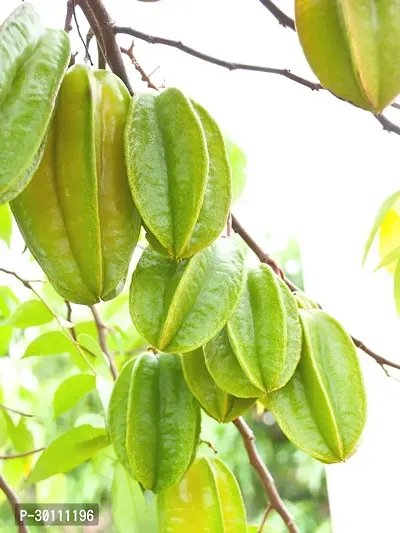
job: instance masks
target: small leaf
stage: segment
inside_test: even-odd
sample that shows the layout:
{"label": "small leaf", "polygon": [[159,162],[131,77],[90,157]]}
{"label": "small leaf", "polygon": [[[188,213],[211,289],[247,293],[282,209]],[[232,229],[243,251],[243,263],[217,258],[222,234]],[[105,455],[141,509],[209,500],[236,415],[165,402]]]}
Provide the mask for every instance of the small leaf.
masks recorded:
{"label": "small leaf", "polygon": [[17,298],[9,287],[5,286],[0,286],[0,323],[8,319],[13,311],[15,309],[19,302]]}
{"label": "small leaf", "polygon": [[372,244],[379,229],[387,213],[397,200],[400,196],[400,191],[397,191],[386,199],[379,210],[374,222],[372,229],[366,243],[364,253],[363,260],[362,264],[364,264]]}
{"label": "small leaf", "polygon": [[98,342],[89,335],[85,333],[80,333],[77,338],[78,342],[80,345],[91,353],[100,358],[103,358],[104,356],[100,346],[99,346]]}
{"label": "small leaf", "polygon": [[397,263],[394,275],[394,295],[396,306],[397,311],[400,316],[400,259]]}
{"label": "small leaf", "polygon": [[23,358],[34,356],[36,356],[68,354],[73,346],[74,346],[70,339],[63,333],[58,331],[52,331],[42,334],[31,342],[26,349]]}
{"label": "small leaf", "polygon": [[75,468],[89,459],[99,450],[109,445],[105,429],[95,428],[86,424],[72,429],[61,435],[46,448],[40,456],[28,480],[28,484],[35,483],[59,473],[65,473]]}
{"label": "small leaf", "polygon": [[94,375],[86,374],[78,374],[71,376],[61,383],[54,395],[53,402],[54,418],[56,418],[67,411],[71,409],[85,396],[92,390],[94,389],[96,383],[96,379]]}
{"label": "small leaf", "polygon": [[51,322],[54,318],[53,314],[50,311],[40,300],[31,300],[22,303],[14,311],[9,320],[8,324],[16,328],[26,328],[45,324]]}
{"label": "small leaf", "polygon": [[7,204],[3,204],[5,205],[0,205],[0,239],[3,240],[10,248],[10,243],[12,231],[12,219],[10,210]]}
{"label": "small leaf", "polygon": [[242,194],[247,180],[247,174],[246,170],[247,164],[247,159],[245,154],[239,146],[233,142],[229,136],[225,134],[224,138],[232,173],[232,192],[233,202],[238,200]]}
{"label": "small leaf", "polygon": [[388,265],[389,265],[400,258],[400,247],[397,247],[383,257],[381,261],[375,269],[374,271],[376,271]]}
{"label": "small leaf", "polygon": [[0,357],[2,357],[8,354],[9,345],[11,341],[12,337],[12,328],[8,326],[0,326]]}
{"label": "small leaf", "polygon": [[112,488],[112,512],[115,525],[120,533],[157,533],[157,528],[155,514],[148,509],[144,495],[138,482],[130,477],[124,468],[120,464],[116,464]]}

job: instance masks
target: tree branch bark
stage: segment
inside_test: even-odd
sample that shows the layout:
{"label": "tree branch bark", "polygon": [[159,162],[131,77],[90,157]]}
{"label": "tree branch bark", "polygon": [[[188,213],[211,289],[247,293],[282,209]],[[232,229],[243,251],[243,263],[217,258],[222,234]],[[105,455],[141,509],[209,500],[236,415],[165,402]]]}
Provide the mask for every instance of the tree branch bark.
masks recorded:
{"label": "tree branch bark", "polygon": [[14,492],[12,488],[9,486],[4,477],[0,473],[0,488],[3,492],[7,498],[12,509],[15,517],[16,522],[18,525],[18,533],[30,533],[26,526],[24,521],[20,517],[18,511],[18,507],[20,504],[19,500],[17,496]]}
{"label": "tree branch bark", "polygon": [[232,62],[215,57],[197,50],[184,44],[180,41],[173,40],[144,33],[130,27],[122,26],[114,26],[114,32],[117,34],[126,34],[135,37],[151,44],[159,44],[177,49],[199,59],[230,70],[230,71],[239,70],[268,73],[282,76],[308,88],[312,90],[318,90],[322,88],[320,84],[311,81],[292,73],[287,69],[280,69],[243,63]]}
{"label": "tree branch bark", "polygon": [[290,533],[300,533],[300,531],[296,525],[292,516],[286,507],[276,487],[275,482],[271,474],[262,460],[255,445],[255,437],[252,431],[243,418],[240,417],[233,421],[233,422],[239,431],[242,437],[249,459],[251,465],[257,472],[269,498],[269,506],[277,512],[281,517]]}
{"label": "tree branch bark", "polygon": [[279,8],[270,0],[259,0],[278,21],[283,27],[287,27],[294,31],[296,31],[295,27],[295,23],[293,19],[286,14]]}
{"label": "tree branch bark", "polygon": [[99,342],[101,348],[108,360],[109,364],[110,371],[115,382],[118,377],[118,372],[116,367],[112,356],[108,349],[105,331],[106,331],[107,327],[102,321],[96,307],[93,304],[90,309],[94,318],[98,334]]}

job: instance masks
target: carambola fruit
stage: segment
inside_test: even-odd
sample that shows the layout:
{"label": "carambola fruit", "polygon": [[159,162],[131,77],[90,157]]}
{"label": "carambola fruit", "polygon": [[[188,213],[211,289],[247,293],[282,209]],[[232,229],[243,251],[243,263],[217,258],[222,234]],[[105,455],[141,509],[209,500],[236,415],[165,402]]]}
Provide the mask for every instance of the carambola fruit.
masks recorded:
{"label": "carambola fruit", "polygon": [[379,113],[390,104],[400,91],[400,63],[398,59],[400,55],[400,3],[396,0],[295,0],[296,26],[301,45],[309,64],[323,86],[339,97],[352,103],[357,106],[375,113]]}
{"label": "carambola fruit", "polygon": [[140,229],[140,218],[131,198],[126,174],[123,149],[123,134],[130,97],[128,91],[118,77],[107,71],[93,71],[83,65],[76,65],[70,69],[63,80],[45,149],[40,165],[28,187],[11,203],[11,207],[26,244],[56,290],[66,299],[75,303],[90,305],[102,300],[108,300],[117,295],[123,286],[132,253],[137,241]]}
{"label": "carambola fruit", "polygon": [[225,324],[235,310],[244,288],[245,280],[245,254],[242,247],[232,239],[220,238],[209,247],[196,254],[192,258],[178,262],[158,253],[150,246],[145,249],[134,272],[130,289],[130,310],[133,323],[141,334],[157,349],[174,353],[185,353],[200,347],[217,333]]}
{"label": "carambola fruit", "polygon": [[257,267],[248,270],[246,287],[235,312],[228,322],[225,333],[221,333],[205,347],[205,356],[206,364],[213,378],[221,388],[239,397],[253,396],[262,395],[284,386],[292,376],[300,359],[301,351],[301,328],[296,300],[288,288],[269,266],[260,263]]}
{"label": "carambola fruit", "polygon": [[31,179],[40,161],[44,146],[44,141],[54,108],[56,97],[70,58],[70,44],[68,36],[63,30],[45,29],[31,4],[25,2],[19,6],[5,21],[0,28],[0,198],[0,205],[8,202],[14,198],[24,189]]}
{"label": "carambola fruit", "polygon": [[194,462],[180,483],[157,496],[157,513],[159,533],[247,533],[246,515],[241,493],[237,482],[234,476],[227,466],[220,459],[213,457],[199,457]]}
{"label": "carambola fruit", "polygon": [[198,348],[197,350],[187,353],[182,356],[182,363],[185,380],[193,394],[199,402],[201,406],[207,414],[219,422],[228,423],[245,413],[255,402],[255,398],[238,398],[222,390],[215,382],[211,376],[206,366],[204,357],[203,348]]}
{"label": "carambola fruit", "polygon": [[216,122],[202,106],[190,100],[178,89],[170,88],[159,94],[141,93],[133,97],[129,111],[125,133],[125,152],[129,181],[133,198],[143,219],[150,243],[156,248],[165,249],[169,256],[176,259],[187,258],[210,245],[221,233],[226,223],[231,201],[231,170],[223,138]]}
{"label": "carambola fruit", "polygon": [[262,401],[271,412],[284,433],[296,446],[324,463],[332,463],[344,461],[355,452],[360,437],[366,420],[366,398],[362,376],[355,347],[352,340],[339,323],[320,309],[300,310],[303,333],[303,344],[301,360],[291,380],[282,388],[267,395]]}
{"label": "carambola fruit", "polygon": [[171,354],[146,352],[136,358],[125,366],[115,385],[109,405],[108,428],[110,438],[120,462],[145,488],[157,493],[166,489],[179,482],[194,458],[198,442],[200,429],[200,409],[197,401],[190,392],[183,375],[180,356]]}

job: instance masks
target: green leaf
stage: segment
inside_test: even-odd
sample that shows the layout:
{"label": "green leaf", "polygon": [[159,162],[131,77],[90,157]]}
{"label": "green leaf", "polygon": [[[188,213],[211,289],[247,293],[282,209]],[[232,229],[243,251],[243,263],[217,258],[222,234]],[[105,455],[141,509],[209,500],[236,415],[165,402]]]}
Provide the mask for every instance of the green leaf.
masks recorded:
{"label": "green leaf", "polygon": [[397,200],[400,196],[400,191],[397,191],[386,199],[379,210],[374,222],[372,229],[366,243],[364,253],[362,264],[364,264],[372,244],[379,229],[387,213]]}
{"label": "green leaf", "polygon": [[9,318],[11,314],[18,304],[19,302],[17,298],[9,287],[5,286],[0,286],[0,323],[4,322]]}
{"label": "green leaf", "polygon": [[0,205],[0,239],[3,240],[10,248],[10,243],[12,231],[12,219],[10,210],[7,204],[3,204],[5,205]]}
{"label": "green leaf", "polygon": [[42,334],[31,342],[26,349],[23,358],[34,356],[36,356],[68,354],[74,346],[72,342],[64,333],[57,331],[52,331]]}
{"label": "green leaf", "polygon": [[28,484],[35,483],[59,473],[65,473],[75,468],[89,459],[98,451],[109,444],[105,429],[95,428],[86,424],[72,429],[63,434],[50,444],[43,452],[40,456],[28,480]]}
{"label": "green leaf", "polygon": [[400,259],[397,263],[394,275],[394,295],[396,306],[397,311],[400,316]]}
{"label": "green leaf", "polygon": [[48,479],[42,481],[38,483],[35,487],[36,499],[37,503],[45,504],[52,503],[64,503],[67,499],[67,487],[66,476],[63,474],[57,474],[52,477]]}
{"label": "green leaf", "polygon": [[9,345],[11,341],[12,337],[12,328],[8,326],[0,326],[0,357],[2,357],[8,354]]}
{"label": "green leaf", "polygon": [[68,377],[64,382],[62,382],[54,394],[53,402],[54,418],[56,418],[67,411],[71,409],[85,396],[92,390],[94,389],[96,383],[96,379],[94,375],[86,374],[79,374]]}
{"label": "green leaf", "polygon": [[62,332],[58,331],[50,331],[41,335],[29,344],[23,356],[23,358],[34,356],[40,356],[69,355],[72,361],[80,371],[85,371],[90,368],[86,360],[92,360],[94,357],[89,354],[75,345],[71,338]]}
{"label": "green leaf", "polygon": [[247,179],[247,159],[245,154],[239,146],[233,142],[229,136],[225,134],[224,138],[229,160],[230,162],[232,173],[232,194],[233,202],[238,200],[243,192]]}
{"label": "green leaf", "polygon": [[112,488],[112,512],[115,525],[120,533],[157,533],[156,516],[156,512],[151,512],[146,503],[146,500],[138,482],[130,477],[124,468],[120,464],[116,464]]}
{"label": "green leaf", "polygon": [[99,346],[98,342],[89,335],[85,333],[80,333],[77,338],[78,342],[82,347],[86,348],[89,352],[102,359],[103,359],[104,356],[100,346]]}
{"label": "green leaf", "polygon": [[374,271],[376,271],[386,266],[399,259],[400,257],[400,247],[397,247],[383,257],[381,261],[375,269]]}
{"label": "green leaf", "polygon": [[51,322],[54,318],[53,314],[50,311],[44,304],[44,303],[38,300],[32,300],[21,303],[14,311],[9,320],[8,324],[16,328],[26,328],[45,324]]}

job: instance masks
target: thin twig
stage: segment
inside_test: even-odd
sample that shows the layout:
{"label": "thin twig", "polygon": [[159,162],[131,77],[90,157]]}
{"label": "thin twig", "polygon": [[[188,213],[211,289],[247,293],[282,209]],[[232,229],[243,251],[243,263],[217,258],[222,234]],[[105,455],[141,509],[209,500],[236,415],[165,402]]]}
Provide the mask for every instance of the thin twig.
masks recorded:
{"label": "thin twig", "polygon": [[271,503],[270,505],[269,503],[264,513],[262,521],[258,530],[258,533],[262,533],[266,522],[269,515],[272,509]]}
{"label": "thin twig", "polygon": [[159,92],[159,89],[152,81],[150,77],[152,75],[148,75],[138,62],[136,58],[133,53],[134,43],[133,41],[129,48],[120,47],[120,52],[128,56],[137,71],[140,73],[142,81],[143,81],[147,84],[149,88],[152,88]]}
{"label": "thin twig", "polygon": [[65,32],[68,33],[73,29],[72,23],[73,13],[73,5],[72,0],[68,0],[67,3],[67,8],[65,20],[64,29]]}
{"label": "thin twig", "polygon": [[259,0],[278,21],[283,27],[287,27],[295,31],[296,31],[295,27],[295,23],[293,19],[287,15],[270,0]]}
{"label": "thin twig", "polygon": [[116,367],[112,356],[108,349],[105,331],[106,331],[107,327],[102,321],[96,307],[93,305],[90,307],[97,329],[100,347],[107,358],[109,363],[110,371],[114,380],[118,379],[118,372]]}
{"label": "thin twig", "polygon": [[159,44],[175,48],[204,61],[229,69],[230,71],[239,70],[243,70],[257,72],[261,72],[283,76],[312,90],[317,90],[321,89],[321,85],[311,81],[292,73],[287,69],[280,69],[262,66],[227,61],[196,50],[184,44],[180,41],[177,41],[144,33],[129,27],[119,26],[114,26],[114,32],[117,34],[127,34],[145,41],[151,44]]}
{"label": "thin twig", "polygon": [[290,533],[300,533],[300,531],[297,527],[292,516],[286,507],[276,487],[275,482],[271,474],[262,460],[255,445],[255,437],[252,431],[243,418],[240,417],[233,421],[233,422],[241,434],[251,466],[256,470],[259,476],[267,494],[268,494],[270,506],[280,515]]}
{"label": "thin twig", "polygon": [[[232,227],[235,232],[240,235],[249,247],[256,255],[261,262],[269,265],[274,270],[276,274],[280,276],[292,292],[303,292],[285,276],[283,271],[272,257],[261,248],[258,244],[244,228],[240,223],[236,217],[232,214]],[[366,354],[375,360],[384,370],[386,372],[384,365],[389,366],[396,369],[400,369],[400,365],[379,355],[369,348],[361,341],[353,337],[351,337],[355,345]]]}
{"label": "thin twig", "polygon": [[36,415],[32,414],[28,414],[19,410],[12,408],[9,407],[1,403],[0,404],[0,408],[20,415],[25,417],[32,418],[36,417]]}
{"label": "thin twig", "polygon": [[14,454],[4,455],[0,455],[0,460],[4,460],[15,459],[19,458],[24,457],[38,453],[44,450],[46,448],[43,447],[35,449],[24,452]]}
{"label": "thin twig", "polygon": [[85,355],[84,351],[95,357],[95,355],[87,349],[81,346],[74,338],[69,328],[66,328],[58,316],[54,311],[41,296],[31,284],[33,282],[22,278],[15,272],[2,268],[0,268],[0,272],[10,275],[17,279],[20,282],[28,289],[33,292],[36,296],[53,316],[61,328],[67,335],[76,347],[77,347],[79,352],[93,373],[96,375],[96,372],[90,362]]}
{"label": "thin twig", "polygon": [[72,2],[72,6],[73,16],[77,30],[80,39],[85,49],[85,56],[89,61],[91,66],[93,66],[93,63],[90,55],[89,50],[81,33],[75,10],[76,0],[71,0]]}
{"label": "thin twig", "polygon": [[374,117],[379,121],[382,126],[384,130],[390,133],[394,133],[398,135],[400,135],[400,127],[391,121],[385,116],[381,114],[374,115]]}
{"label": "thin twig", "polygon": [[0,490],[2,490],[6,497],[13,511],[14,516],[17,524],[18,524],[18,533],[29,533],[24,521],[20,516],[18,511],[18,507],[20,504],[19,500],[17,496],[14,492],[12,488],[9,486],[4,477],[0,473]]}
{"label": "thin twig", "polygon": [[204,444],[208,446],[215,454],[218,454],[218,450],[215,448],[214,444],[210,441],[205,440],[201,439],[200,442],[200,444]]}
{"label": "thin twig", "polygon": [[[67,320],[72,323],[72,307],[70,302],[66,300],[65,301],[67,308]],[[75,339],[73,340],[77,341],[77,337],[76,332],[74,327],[73,326],[70,328],[71,336]]]}
{"label": "thin twig", "polygon": [[131,94],[133,94],[133,92],[115,36],[113,30],[113,23],[102,1],[100,0],[76,0],[76,3],[80,6],[94,33],[99,44],[103,51],[104,57],[113,72],[124,82]]}

